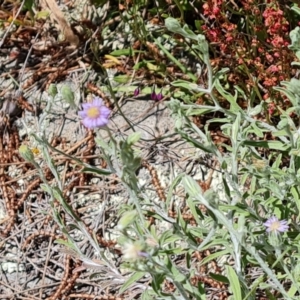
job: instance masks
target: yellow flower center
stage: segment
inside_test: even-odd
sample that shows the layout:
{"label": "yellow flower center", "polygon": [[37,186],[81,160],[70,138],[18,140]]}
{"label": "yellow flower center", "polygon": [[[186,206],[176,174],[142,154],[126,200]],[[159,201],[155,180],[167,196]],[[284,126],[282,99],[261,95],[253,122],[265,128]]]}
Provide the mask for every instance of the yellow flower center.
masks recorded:
{"label": "yellow flower center", "polygon": [[87,116],[90,118],[98,118],[100,114],[100,110],[96,107],[92,107],[88,109],[87,112]]}
{"label": "yellow flower center", "polygon": [[34,155],[39,155],[40,154],[40,150],[37,148],[35,147],[30,150],[32,151]]}
{"label": "yellow flower center", "polygon": [[278,228],[280,228],[280,222],[278,221],[274,222],[273,222],[270,227],[271,231],[277,231]]}

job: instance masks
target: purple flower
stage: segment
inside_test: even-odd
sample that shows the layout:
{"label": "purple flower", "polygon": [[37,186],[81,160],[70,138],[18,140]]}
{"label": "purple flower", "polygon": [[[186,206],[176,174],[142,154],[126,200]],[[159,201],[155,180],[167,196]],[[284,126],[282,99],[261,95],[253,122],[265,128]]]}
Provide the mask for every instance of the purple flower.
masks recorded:
{"label": "purple flower", "polygon": [[156,95],[156,100],[158,101],[162,100],[163,96],[161,92]]}
{"label": "purple flower", "polygon": [[134,91],[134,95],[135,97],[138,96],[140,92],[140,88],[138,86]]}
{"label": "purple flower", "polygon": [[157,95],[155,91],[156,85],[154,84],[152,88],[152,91],[150,97],[152,100],[157,100]]}
{"label": "purple flower", "polygon": [[153,91],[150,96],[152,100],[156,100],[157,99],[157,95],[156,95],[155,91]]}
{"label": "purple flower", "polygon": [[277,220],[279,219],[275,216],[273,216],[269,218],[264,224],[267,228],[266,231],[270,233],[272,232],[276,234],[280,232],[285,232],[289,229],[289,225],[288,225],[286,220]]}
{"label": "purple flower", "polygon": [[142,251],[144,247],[143,243],[139,241],[131,242],[133,241],[129,241],[124,244],[122,252],[123,252],[123,259],[128,261],[132,260],[131,261],[139,260],[138,259],[147,257],[150,255],[146,252]]}
{"label": "purple flower", "polygon": [[79,116],[83,119],[82,121],[83,125],[89,129],[93,129],[99,127],[101,127],[107,125],[110,113],[110,109],[106,107],[103,103],[103,99],[99,97],[95,97],[91,103],[84,103],[82,104],[83,110],[78,112]]}

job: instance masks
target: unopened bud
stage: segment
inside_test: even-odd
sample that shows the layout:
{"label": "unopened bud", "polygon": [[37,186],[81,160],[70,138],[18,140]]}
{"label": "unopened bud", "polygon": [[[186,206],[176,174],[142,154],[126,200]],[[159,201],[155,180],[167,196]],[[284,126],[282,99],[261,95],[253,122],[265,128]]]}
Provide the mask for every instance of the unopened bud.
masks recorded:
{"label": "unopened bud", "polygon": [[156,100],[158,101],[162,100],[163,96],[161,92],[156,95]]}
{"label": "unopened bud", "polygon": [[68,103],[71,107],[72,108],[76,108],[76,106],[74,100],[74,94],[70,87],[71,86],[65,85],[63,87],[62,85],[61,92],[62,96],[64,101]]}
{"label": "unopened bud", "polygon": [[135,97],[139,95],[140,94],[140,90],[138,86],[134,91],[134,95]]}
{"label": "unopened bud", "polygon": [[49,95],[53,97],[53,99],[56,95],[58,91],[57,92],[57,88],[55,84],[50,84],[50,87],[49,85],[48,91]]}
{"label": "unopened bud", "polygon": [[157,96],[155,92],[153,91],[150,96],[152,100],[156,100],[157,98]]}
{"label": "unopened bud", "polygon": [[123,230],[127,227],[132,223],[133,223],[137,214],[138,213],[134,210],[130,210],[132,211],[128,211],[123,214],[118,223],[118,226],[117,226],[119,230]]}
{"label": "unopened bud", "polygon": [[19,148],[19,152],[21,156],[24,160],[32,163],[33,161],[34,163],[34,155],[33,153],[27,145],[21,145]]}

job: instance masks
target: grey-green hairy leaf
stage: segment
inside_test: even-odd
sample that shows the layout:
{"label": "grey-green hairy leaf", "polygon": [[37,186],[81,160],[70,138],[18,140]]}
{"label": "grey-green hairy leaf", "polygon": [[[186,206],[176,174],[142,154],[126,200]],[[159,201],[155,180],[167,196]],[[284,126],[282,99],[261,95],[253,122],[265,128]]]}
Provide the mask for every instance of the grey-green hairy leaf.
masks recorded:
{"label": "grey-green hairy leaf", "polygon": [[230,288],[233,294],[233,298],[231,299],[238,300],[242,300],[242,295],[240,283],[239,279],[234,270],[231,266],[227,265],[225,267],[226,271],[230,284]]}
{"label": "grey-green hairy leaf", "polygon": [[63,100],[68,103],[71,107],[72,108],[76,108],[76,106],[74,100],[74,94],[72,90],[69,85],[63,85],[61,89],[61,92]]}

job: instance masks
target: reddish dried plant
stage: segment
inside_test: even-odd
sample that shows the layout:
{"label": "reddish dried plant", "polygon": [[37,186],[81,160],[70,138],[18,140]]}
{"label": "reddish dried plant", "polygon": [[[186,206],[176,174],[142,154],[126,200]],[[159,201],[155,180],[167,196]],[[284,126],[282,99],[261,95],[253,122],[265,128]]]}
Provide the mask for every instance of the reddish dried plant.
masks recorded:
{"label": "reddish dried plant", "polygon": [[[295,71],[291,67],[291,62],[295,60],[294,53],[287,47],[290,43],[289,38],[289,33],[292,28],[288,21],[289,10],[287,6],[281,6],[280,1],[273,0],[265,1],[240,1],[239,6],[233,1],[208,0],[202,6],[202,13],[206,17],[206,21],[202,28],[204,34],[211,43],[211,48],[217,59],[213,59],[213,66],[223,67],[227,67],[232,71],[227,80],[234,85],[238,84],[248,94],[254,85],[257,88],[258,98],[263,99],[267,99],[274,94],[273,87],[280,84],[281,81],[287,80],[293,76]],[[287,105],[287,102],[282,102],[282,106]]]}

